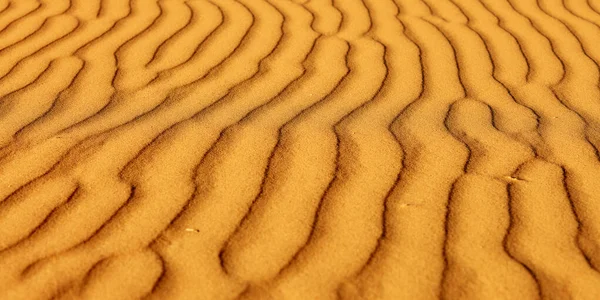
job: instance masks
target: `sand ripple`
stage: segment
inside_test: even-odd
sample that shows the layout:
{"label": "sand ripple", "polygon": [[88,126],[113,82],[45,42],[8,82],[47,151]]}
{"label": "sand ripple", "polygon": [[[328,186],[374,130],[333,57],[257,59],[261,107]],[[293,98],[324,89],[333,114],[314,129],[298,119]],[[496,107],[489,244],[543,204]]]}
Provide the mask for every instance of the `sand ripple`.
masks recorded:
{"label": "sand ripple", "polygon": [[0,0],[0,299],[378,299],[600,299],[600,0],[7,0]]}

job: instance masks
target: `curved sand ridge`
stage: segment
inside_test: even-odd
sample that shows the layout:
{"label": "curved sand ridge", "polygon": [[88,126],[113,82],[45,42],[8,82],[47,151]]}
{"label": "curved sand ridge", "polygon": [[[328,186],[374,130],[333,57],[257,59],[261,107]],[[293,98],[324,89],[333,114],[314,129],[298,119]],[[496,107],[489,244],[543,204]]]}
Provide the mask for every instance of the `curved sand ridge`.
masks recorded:
{"label": "curved sand ridge", "polygon": [[599,299],[600,291],[600,0],[149,0],[0,0],[0,290],[2,299],[337,299]]}

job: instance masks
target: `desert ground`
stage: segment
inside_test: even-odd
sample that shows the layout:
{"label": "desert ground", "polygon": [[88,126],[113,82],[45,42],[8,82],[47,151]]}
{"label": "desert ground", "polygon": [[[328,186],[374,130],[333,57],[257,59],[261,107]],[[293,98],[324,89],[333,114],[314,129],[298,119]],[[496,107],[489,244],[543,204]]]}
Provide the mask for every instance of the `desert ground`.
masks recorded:
{"label": "desert ground", "polygon": [[0,299],[561,299],[600,299],[600,0],[0,0]]}

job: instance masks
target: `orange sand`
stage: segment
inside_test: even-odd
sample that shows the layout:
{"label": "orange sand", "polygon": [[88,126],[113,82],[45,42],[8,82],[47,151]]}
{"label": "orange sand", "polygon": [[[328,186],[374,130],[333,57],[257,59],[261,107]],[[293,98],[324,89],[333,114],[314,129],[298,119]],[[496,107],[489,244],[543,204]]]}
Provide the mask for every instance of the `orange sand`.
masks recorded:
{"label": "orange sand", "polygon": [[600,0],[0,0],[0,299],[539,299],[600,299]]}

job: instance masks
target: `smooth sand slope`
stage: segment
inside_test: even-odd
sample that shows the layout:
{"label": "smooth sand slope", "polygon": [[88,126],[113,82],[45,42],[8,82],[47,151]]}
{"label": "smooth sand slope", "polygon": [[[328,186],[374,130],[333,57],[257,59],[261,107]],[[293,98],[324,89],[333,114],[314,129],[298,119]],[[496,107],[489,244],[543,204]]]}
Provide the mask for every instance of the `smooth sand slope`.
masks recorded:
{"label": "smooth sand slope", "polygon": [[600,0],[0,0],[0,299],[600,299]]}

